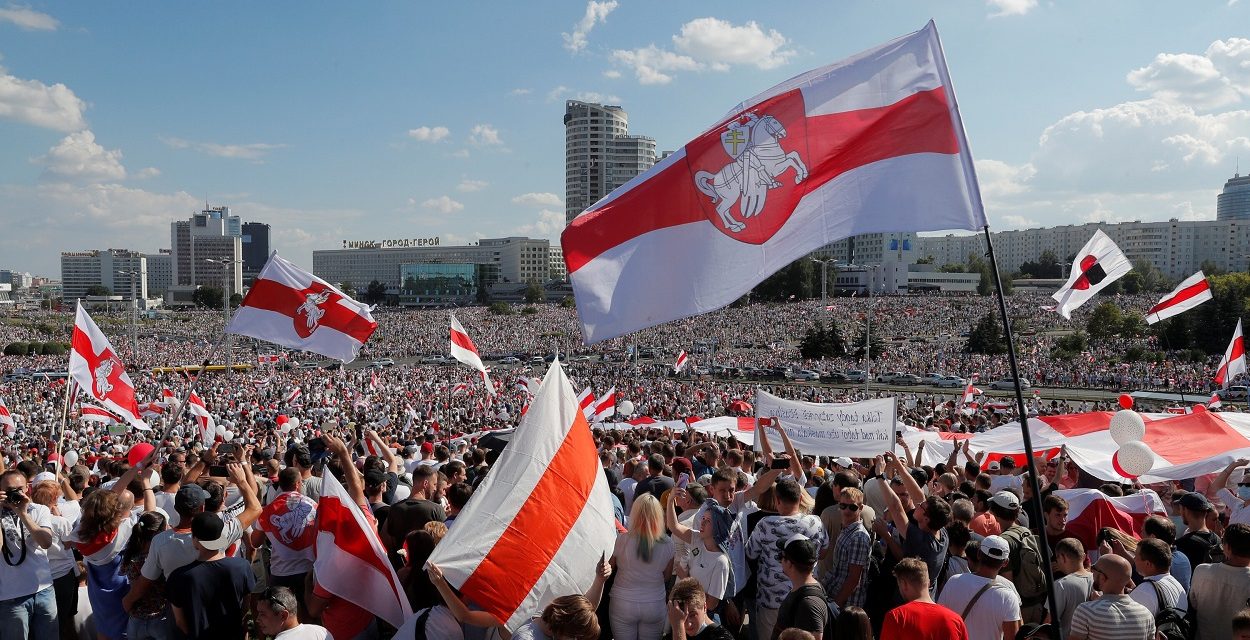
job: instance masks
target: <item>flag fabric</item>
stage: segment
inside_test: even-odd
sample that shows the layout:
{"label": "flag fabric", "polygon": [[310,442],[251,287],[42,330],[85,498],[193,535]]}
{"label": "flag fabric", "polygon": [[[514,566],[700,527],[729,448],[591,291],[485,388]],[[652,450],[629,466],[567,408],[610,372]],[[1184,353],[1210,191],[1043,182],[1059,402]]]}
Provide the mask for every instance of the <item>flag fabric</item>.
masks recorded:
{"label": "flag fabric", "polygon": [[1101,230],[1096,230],[1093,236],[1076,256],[1068,280],[1052,297],[1058,303],[1055,310],[1065,318],[1070,319],[1072,311],[1079,307],[1108,285],[1129,272],[1132,267],[1131,263],[1114,242]]}
{"label": "flag fabric", "polygon": [[820,247],[857,234],[956,229],[979,230],[987,225],[975,173],[936,28],[931,21],[923,29],[830,65],[796,76],[734,107],[726,117],[685,146],[590,207],[565,227],[561,242],[587,344],[726,306],[778,270]]}
{"label": "flag fabric", "polygon": [[377,534],[377,524],[371,513],[357,504],[338,480],[328,473],[323,480],[322,495],[316,506],[316,533],[314,571],[321,588],[368,611],[398,628],[413,615],[408,600]]}
{"label": "flag fabric", "polygon": [[450,331],[450,353],[454,359],[475,369],[480,372],[483,378],[488,394],[495,395],[494,385],[490,381],[488,371],[481,359],[476,347],[452,311],[450,317],[451,324]]}
{"label": "flag fabric", "polygon": [[1203,272],[1199,271],[1182,282],[1171,292],[1165,296],[1146,313],[1146,320],[1148,324],[1153,324],[1162,320],[1182,313],[1212,299],[1212,295],[1209,285]]}
{"label": "flag fabric", "polygon": [[614,386],[605,394],[598,399],[594,404],[594,422],[601,422],[607,418],[615,415],[616,411],[616,394]]}
{"label": "flag fabric", "polygon": [[435,549],[429,561],[439,566],[450,583],[513,632],[557,597],[585,592],[592,584],[601,555],[610,554],[617,535],[607,481],[599,466],[592,433],[561,365],[554,362],[533,401],[493,469],[458,516],[457,523]]}
{"label": "flag fabric", "polygon": [[187,409],[193,417],[199,429],[201,440],[205,446],[209,446],[215,438],[216,428],[215,421],[202,399],[196,393],[192,392],[189,397],[187,403]]}
{"label": "flag fabric", "polygon": [[155,401],[139,405],[141,415],[147,418],[163,416],[167,409],[166,403],[156,402]]}
{"label": "flag fabric", "polygon": [[226,332],[253,337],[286,347],[317,353],[346,363],[354,360],[362,346],[378,326],[371,314],[371,307],[356,301],[325,281],[285,260],[274,251],[226,328]]}
{"label": "flag fabric", "polygon": [[16,423],[3,399],[0,397],[0,427],[2,427],[4,435],[11,436],[15,433],[16,427]]}
{"label": "flag fabric", "polygon": [[171,402],[176,400],[176,397],[173,391],[167,387],[162,387],[162,400],[166,402]]}
{"label": "flag fabric", "polygon": [[291,404],[299,400],[302,396],[302,388],[297,387],[288,394],[284,400],[284,404]]}
{"label": "flag fabric", "polygon": [[687,353],[683,349],[677,357],[673,367],[675,373],[680,373],[685,368],[688,363]]}
{"label": "flag fabric", "polygon": [[1246,373],[1246,366],[1244,342],[1241,319],[1239,319],[1232,339],[1218,367],[1214,381],[1222,388],[1227,388],[1232,381],[1239,375]]}
{"label": "flag fabric", "polygon": [[79,407],[80,419],[83,421],[100,423],[108,425],[116,424],[120,421],[107,410],[86,404],[81,404]]}
{"label": "flag fabric", "polygon": [[1218,408],[1222,407],[1222,401],[1218,393],[1213,393],[1207,405],[1209,409],[1210,408]]}
{"label": "flag fabric", "polygon": [[122,418],[133,427],[140,430],[150,430],[149,426],[142,420],[135,395],[134,385],[108,340],[78,302],[74,327],[72,333],[69,363],[69,374],[73,381],[95,401]]}
{"label": "flag fabric", "polygon": [[976,397],[982,394],[982,390],[974,386],[973,382],[971,379],[967,384],[961,399],[961,405],[966,405],[972,403]]}
{"label": "flag fabric", "polygon": [[591,387],[586,387],[577,397],[578,406],[583,413],[587,421],[594,421],[595,407],[596,401],[592,391]]}
{"label": "flag fabric", "polygon": [[1144,520],[1153,515],[1168,515],[1163,503],[1153,490],[1145,489],[1131,496],[1111,497],[1096,489],[1072,489],[1056,491],[1052,494],[1065,499],[1068,505],[1068,522],[1065,532],[1076,536],[1088,551],[1098,548],[1098,536],[1103,527],[1109,527],[1123,532],[1135,538],[1141,538]]}

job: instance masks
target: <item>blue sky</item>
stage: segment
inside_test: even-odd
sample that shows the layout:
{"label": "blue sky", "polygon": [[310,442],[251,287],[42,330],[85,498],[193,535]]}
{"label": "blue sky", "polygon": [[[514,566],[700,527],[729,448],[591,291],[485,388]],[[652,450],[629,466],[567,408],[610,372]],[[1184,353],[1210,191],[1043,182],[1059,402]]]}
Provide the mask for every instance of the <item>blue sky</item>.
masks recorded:
{"label": "blue sky", "polygon": [[994,229],[1118,219],[1213,218],[1216,194],[1239,158],[1250,168],[1250,1],[1138,2],[1123,1],[951,0],[944,2],[675,2],[646,1],[486,3],[52,3],[8,4],[0,0],[0,265],[57,277],[60,251],[115,247],[151,251],[168,246],[168,224],[209,203],[230,205],[238,216],[274,225],[276,248],[299,264],[310,265],[312,249],[336,247],[342,239],[441,236],[446,244],[516,233],[556,238],[563,223],[563,99],[576,98],[622,104],[630,114],[631,132],[656,137],[660,149],[677,149],[740,101],[792,76],[920,28],[932,17],[941,31]]}

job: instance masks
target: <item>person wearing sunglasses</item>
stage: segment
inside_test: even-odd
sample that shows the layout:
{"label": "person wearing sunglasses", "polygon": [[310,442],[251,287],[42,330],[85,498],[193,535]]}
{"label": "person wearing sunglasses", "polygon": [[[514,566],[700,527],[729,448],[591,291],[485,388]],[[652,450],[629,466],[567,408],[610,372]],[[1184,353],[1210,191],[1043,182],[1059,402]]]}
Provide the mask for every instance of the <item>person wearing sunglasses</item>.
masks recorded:
{"label": "person wearing sunglasses", "polygon": [[1211,486],[1219,488],[1216,495],[1228,508],[1229,524],[1239,523],[1250,524],[1250,469],[1245,469],[1239,475],[1237,485],[1232,491],[1228,486],[1228,481],[1237,469],[1250,465],[1250,459],[1244,458],[1239,458],[1230,463],[1216,478]]}
{"label": "person wearing sunglasses", "polygon": [[872,539],[860,518],[864,500],[863,492],[855,488],[841,489],[838,500],[842,528],[833,549],[833,559],[831,571],[822,576],[822,584],[830,598],[840,610],[850,606],[864,607],[866,591],[865,578],[872,548]]}

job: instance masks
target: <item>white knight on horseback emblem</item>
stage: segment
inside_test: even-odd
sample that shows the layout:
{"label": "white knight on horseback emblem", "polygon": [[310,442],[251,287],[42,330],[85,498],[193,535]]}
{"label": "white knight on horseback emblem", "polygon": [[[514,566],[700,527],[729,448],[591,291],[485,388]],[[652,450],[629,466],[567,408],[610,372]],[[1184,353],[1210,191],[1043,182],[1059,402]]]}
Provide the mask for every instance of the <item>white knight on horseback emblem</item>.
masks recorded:
{"label": "white knight on horseback emblem", "polygon": [[[709,197],[726,229],[736,234],[747,228],[746,220],[763,212],[769,190],[782,185],[776,179],[788,169],[795,169],[794,183],[798,184],[808,177],[808,170],[797,151],[785,151],[779,142],[788,134],[779,119],[767,114],[761,116],[750,112],[730,122],[720,136],[722,147],[731,159],[719,172],[697,171],[694,180],[697,188]],[[730,211],[737,202],[742,221],[736,220]]]}

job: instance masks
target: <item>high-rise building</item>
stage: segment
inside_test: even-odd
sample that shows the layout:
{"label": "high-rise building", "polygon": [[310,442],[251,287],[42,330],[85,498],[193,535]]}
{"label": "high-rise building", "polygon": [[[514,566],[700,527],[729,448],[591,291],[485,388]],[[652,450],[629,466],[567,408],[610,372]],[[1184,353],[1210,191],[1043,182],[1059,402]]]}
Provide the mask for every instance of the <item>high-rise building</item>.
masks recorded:
{"label": "high-rise building", "polygon": [[548,276],[550,280],[567,281],[568,277],[567,267],[564,260],[561,246],[553,244],[549,248],[549,272]]}
{"label": "high-rise building", "polygon": [[32,286],[33,276],[28,272],[21,272],[13,270],[4,269],[0,269],[0,284],[10,284],[13,292],[27,289]]}
{"label": "high-rise building", "polygon": [[132,278],[135,295],[138,299],[146,299],[148,291],[146,258],[142,253],[121,249],[109,249],[78,252],[62,252],[61,257],[61,274],[64,301],[68,302],[86,297],[88,290],[95,286],[107,288],[112,294],[127,300],[131,298]]}
{"label": "high-rise building", "polygon": [[157,254],[146,254],[149,293],[154,296],[162,296],[173,284],[173,262],[171,250],[162,248]]}
{"label": "high-rise building", "polygon": [[1236,220],[1250,220],[1250,175],[1242,177],[1237,173],[1227,181],[1222,191],[1217,197],[1217,221]]}
{"label": "high-rise building", "polygon": [[243,276],[245,284],[250,286],[267,261],[270,253],[270,233],[271,229],[269,224],[256,222],[247,222],[242,225],[242,244]]}
{"label": "high-rise building", "polygon": [[230,294],[241,293],[243,284],[242,225],[239,217],[230,215],[229,207],[207,207],[187,220],[171,222],[172,286],[165,292],[168,302],[189,302],[195,289],[201,286],[223,287],[228,281]]}
{"label": "high-rise building", "polygon": [[566,132],[566,223],[571,222],[576,216],[615,189],[649,168],[656,162],[656,144],[653,138],[628,134],[628,116],[622,107],[570,100],[566,102],[564,121]]}

